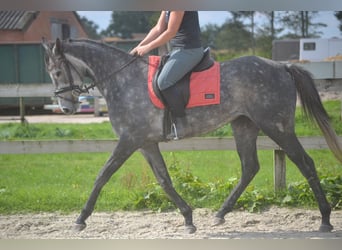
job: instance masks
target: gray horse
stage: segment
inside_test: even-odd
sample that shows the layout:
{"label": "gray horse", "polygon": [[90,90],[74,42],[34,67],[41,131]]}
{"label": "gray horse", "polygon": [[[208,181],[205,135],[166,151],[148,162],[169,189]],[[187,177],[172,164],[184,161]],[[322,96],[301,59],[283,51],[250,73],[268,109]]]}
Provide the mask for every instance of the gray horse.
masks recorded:
{"label": "gray horse", "polygon": [[[260,130],[277,143],[297,166],[308,182],[317,200],[322,217],[320,231],[330,231],[334,228],[330,223],[331,208],[322,189],[313,161],[300,144],[294,130],[294,119],[296,104],[296,92],[298,92],[306,115],[316,121],[323,133],[330,148],[338,160],[342,162],[342,152],[337,140],[337,137],[329,122],[328,116],[323,106],[310,74],[297,66],[290,66],[255,56],[248,56],[220,63],[221,83],[221,104],[194,108],[185,110],[191,129],[186,137],[198,135],[214,130],[226,124],[231,123],[242,168],[242,178],[218,211],[214,219],[214,225],[222,224],[227,213],[231,211],[237,200],[259,170],[259,164],[257,156],[256,141]],[[46,67],[56,89],[55,94],[58,98],[61,109],[68,115],[76,111],[78,103],[78,96],[89,89],[83,82],[85,76],[90,78],[106,100],[110,121],[115,132],[119,137],[119,141],[112,154],[98,175],[89,198],[76,222],[76,229],[83,230],[86,226],[85,221],[93,212],[96,201],[101,190],[111,177],[134,152],[139,149],[150,165],[160,185],[180,210],[185,220],[185,230],[190,233],[197,231],[193,221],[191,208],[174,189],[158,145],[159,142],[164,141],[163,126],[164,111],[155,107],[151,102],[147,90],[147,79],[148,61],[146,57],[134,57],[123,51],[103,43],[87,40],[74,40],[62,41],[58,39],[51,45],[43,41],[46,54]]]}

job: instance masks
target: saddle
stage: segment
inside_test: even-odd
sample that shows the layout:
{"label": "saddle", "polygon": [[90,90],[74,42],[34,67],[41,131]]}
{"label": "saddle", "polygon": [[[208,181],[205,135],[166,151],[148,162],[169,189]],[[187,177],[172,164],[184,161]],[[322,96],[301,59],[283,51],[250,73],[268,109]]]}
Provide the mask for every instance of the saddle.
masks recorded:
{"label": "saddle", "polygon": [[220,84],[219,64],[215,62],[210,56],[210,52],[209,48],[205,48],[203,57],[200,62],[178,82],[174,85],[165,90],[160,91],[157,82],[158,77],[162,69],[169,57],[169,54],[161,57],[157,56],[150,56],[150,62],[149,77],[149,91],[152,102],[158,107],[162,109],[165,107],[170,110],[173,116],[180,117],[184,116],[186,108],[216,104],[220,104],[219,82]]}
{"label": "saddle", "polygon": [[166,135],[170,133],[172,124],[176,117],[181,117],[185,116],[185,109],[200,106],[212,105],[220,103],[220,65],[211,58],[209,48],[205,48],[203,57],[199,63],[178,82],[174,85],[160,92],[157,82],[158,77],[169,56],[167,55],[161,57],[159,56],[150,56],[149,59],[148,80],[148,91],[151,102],[158,108],[164,109],[163,132],[166,140]]}

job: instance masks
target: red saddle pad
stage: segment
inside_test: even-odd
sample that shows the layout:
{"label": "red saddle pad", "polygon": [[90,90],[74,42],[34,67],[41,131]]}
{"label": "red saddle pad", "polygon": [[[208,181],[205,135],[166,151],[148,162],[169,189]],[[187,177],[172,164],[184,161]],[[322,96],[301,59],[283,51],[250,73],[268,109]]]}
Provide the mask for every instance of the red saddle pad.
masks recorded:
{"label": "red saddle pad", "polygon": [[[199,106],[214,105],[220,103],[220,67],[219,63],[215,62],[213,66],[208,69],[204,71],[198,72],[193,72],[190,77],[190,96],[189,101],[186,108],[190,108]],[[153,89],[152,82],[155,74],[158,68],[160,56],[149,56],[148,82],[148,90],[151,101],[155,106],[161,109],[165,108],[163,104],[156,95]]]}

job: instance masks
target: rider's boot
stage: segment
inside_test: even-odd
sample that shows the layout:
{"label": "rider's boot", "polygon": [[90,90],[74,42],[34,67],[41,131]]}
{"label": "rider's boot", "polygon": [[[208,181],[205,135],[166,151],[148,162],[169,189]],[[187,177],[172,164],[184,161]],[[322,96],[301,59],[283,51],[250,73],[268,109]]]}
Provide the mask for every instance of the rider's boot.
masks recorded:
{"label": "rider's boot", "polygon": [[183,138],[187,134],[191,133],[191,128],[188,124],[186,116],[185,109],[186,104],[182,98],[182,97],[179,92],[178,94],[178,89],[173,87],[170,87],[166,89],[161,91],[164,101],[164,102],[170,111],[171,113],[172,118],[171,133],[165,137],[167,138],[165,139],[172,140],[177,140]]}

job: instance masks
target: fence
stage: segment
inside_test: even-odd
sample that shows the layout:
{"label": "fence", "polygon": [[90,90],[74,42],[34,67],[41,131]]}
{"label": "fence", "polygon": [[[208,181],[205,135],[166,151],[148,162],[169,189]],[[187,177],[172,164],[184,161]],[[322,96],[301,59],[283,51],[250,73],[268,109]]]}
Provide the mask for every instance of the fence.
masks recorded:
{"label": "fence", "polygon": [[[60,141],[0,141],[0,154],[23,154],[46,153],[86,152],[107,152],[113,149],[118,142],[114,140],[70,140],[64,141]],[[183,140],[170,143],[160,143],[161,151],[187,151],[222,150],[236,150],[234,139],[226,138],[193,138],[191,139]],[[274,184],[276,190],[282,189],[286,187],[286,159],[284,151],[275,143],[271,140],[265,137],[259,137],[257,143],[258,150],[274,150]],[[53,92],[53,84],[34,84],[0,84],[0,97],[31,97],[50,96]],[[328,149],[327,145],[323,137],[303,137],[299,139],[305,149]],[[342,89],[341,81],[337,81],[336,84],[328,85],[317,82],[318,87],[322,87],[319,84],[327,86],[326,88],[330,88],[338,91]],[[99,96],[99,91],[96,89],[90,91],[90,95]],[[338,139],[342,144],[342,136]],[[21,119],[24,120],[23,116]]]}
{"label": "fence", "polygon": [[[0,154],[26,154],[65,153],[88,152],[109,152],[113,150],[117,144],[117,140],[48,140],[44,141],[0,141]],[[206,151],[215,150],[219,151],[226,150],[236,150],[235,142],[233,138],[192,138],[166,143],[160,143],[160,149],[163,151]],[[284,189],[286,186],[286,159],[284,151],[275,143],[267,137],[259,137],[257,141],[257,146],[258,150],[273,150],[274,160],[274,182],[275,190]],[[305,149],[329,149],[323,137],[300,137],[299,140]],[[339,142],[342,143],[342,137],[339,137]]]}
{"label": "fence", "polygon": [[[25,117],[25,106],[24,97],[49,97],[53,96],[54,88],[52,84],[41,83],[15,84],[6,84],[2,83],[4,84],[0,84],[0,98],[3,97],[9,98],[16,97],[20,99],[20,119],[23,123],[25,120],[24,115]],[[89,95],[97,97],[101,95],[96,87],[94,90],[89,90]],[[95,113],[98,113],[99,106],[97,101],[95,104]]]}
{"label": "fence", "polygon": [[[2,83],[4,84],[0,84],[0,97],[49,97],[53,96],[54,88],[53,84],[44,83],[40,83],[12,84],[6,84]],[[95,89],[93,90],[89,90],[90,94],[88,95],[100,96],[99,90]]]}

